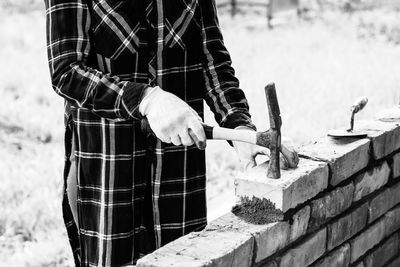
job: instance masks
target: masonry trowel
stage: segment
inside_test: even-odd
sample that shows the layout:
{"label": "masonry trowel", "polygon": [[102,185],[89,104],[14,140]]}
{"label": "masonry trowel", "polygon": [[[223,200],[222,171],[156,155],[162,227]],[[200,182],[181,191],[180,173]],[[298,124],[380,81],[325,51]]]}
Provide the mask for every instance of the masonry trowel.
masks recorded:
{"label": "masonry trowel", "polygon": [[331,130],[328,132],[328,136],[335,138],[362,138],[367,136],[367,132],[362,130],[355,130],[354,127],[354,120],[355,114],[362,110],[366,105],[368,102],[368,98],[366,97],[360,97],[351,107],[350,128],[348,129],[341,129]]}

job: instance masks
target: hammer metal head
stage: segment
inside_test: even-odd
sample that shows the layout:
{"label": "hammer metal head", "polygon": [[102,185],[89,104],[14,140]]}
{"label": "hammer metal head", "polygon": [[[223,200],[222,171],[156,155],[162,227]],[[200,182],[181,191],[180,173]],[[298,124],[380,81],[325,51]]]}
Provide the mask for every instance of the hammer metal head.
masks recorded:
{"label": "hammer metal head", "polygon": [[274,82],[266,86],[265,89],[266,96],[269,115],[271,137],[270,142],[270,158],[269,167],[267,175],[268,178],[279,179],[281,175],[280,172],[280,161],[279,156],[280,158],[281,140],[281,124],[282,124],[280,115],[280,111]]}

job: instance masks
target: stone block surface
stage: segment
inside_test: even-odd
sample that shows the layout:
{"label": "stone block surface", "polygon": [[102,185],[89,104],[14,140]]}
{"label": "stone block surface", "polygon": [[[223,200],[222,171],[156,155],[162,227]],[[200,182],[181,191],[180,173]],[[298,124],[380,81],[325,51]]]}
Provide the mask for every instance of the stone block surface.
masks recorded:
{"label": "stone block surface", "polygon": [[354,196],[353,200],[356,201],[360,200],[367,195],[371,193],[380,188],[387,183],[390,173],[390,168],[385,160],[381,165],[375,167],[357,176],[354,181],[355,188],[354,192]]}
{"label": "stone block surface", "polygon": [[395,207],[389,211],[384,215],[384,219],[386,220],[386,233],[385,231],[386,237],[399,229],[400,229],[400,206],[397,206]]}
{"label": "stone block surface", "polygon": [[367,225],[368,209],[368,204],[366,203],[364,204],[343,217],[340,218],[336,221],[328,225],[327,231],[328,233],[327,238],[327,249],[331,250],[342,243],[350,238],[360,231]]}
{"label": "stone block surface", "polygon": [[397,106],[380,111],[377,118],[381,121],[386,122],[400,122],[400,105],[398,106]]}
{"label": "stone block surface", "polygon": [[262,225],[256,225],[248,223],[231,213],[225,215],[212,222],[202,232],[193,232],[170,243],[139,260],[137,266],[147,267],[178,266],[198,267],[203,266],[255,266],[274,267],[297,266],[353,266],[361,267],[400,266],[400,181],[400,144],[400,105],[380,115],[378,120],[356,121],[355,130],[367,130],[368,138],[358,139],[336,139],[325,137],[299,149],[301,159],[298,169],[282,170],[282,179],[274,180],[266,178],[267,168],[266,163],[240,175],[236,180],[236,195],[269,199],[285,213],[285,221]]}
{"label": "stone block surface", "polygon": [[358,263],[353,267],[365,267],[364,262],[362,261]]}
{"label": "stone block surface", "polygon": [[393,162],[392,166],[393,172],[393,177],[396,178],[400,178],[400,153],[398,153],[393,156]]}
{"label": "stone block surface", "polygon": [[302,243],[296,247],[289,250],[282,256],[281,261],[279,267],[298,267],[307,266],[311,264],[324,254],[326,250],[326,228],[324,228],[307,239]]}
{"label": "stone block surface", "polygon": [[206,228],[206,230],[212,230],[236,232],[250,234],[255,239],[255,262],[260,262],[286,246],[289,243],[290,227],[289,223],[284,221],[263,225],[257,225],[248,223],[231,213],[229,213],[211,222]]}
{"label": "stone block surface", "polygon": [[353,198],[354,187],[353,182],[345,186],[336,188],[331,192],[328,193],[324,196],[311,202],[311,214],[309,226],[309,230],[313,230],[318,229],[319,226],[324,223],[328,220],[340,214],[346,210],[351,206]]}
{"label": "stone block surface", "polygon": [[366,121],[358,121],[356,129],[364,130],[368,133],[368,137],[371,141],[372,145],[372,154],[374,159],[380,159],[392,153],[400,148],[400,123],[396,122],[384,122],[377,120],[370,120]]}
{"label": "stone block surface", "polygon": [[325,267],[329,266],[330,267],[345,267],[349,266],[350,262],[350,245],[347,243],[332,251],[327,255],[322,258],[312,265],[312,267]]}
{"label": "stone block surface", "polygon": [[164,266],[214,266],[251,266],[254,240],[251,234],[232,231],[203,231],[201,232],[193,232],[170,243],[150,254],[140,259],[137,263],[137,267]]}
{"label": "stone block surface", "polygon": [[328,162],[331,170],[331,177],[330,184],[335,185],[347,179],[351,176],[367,166],[369,159],[370,140],[366,139],[336,139],[329,137],[324,137],[311,144],[299,148],[299,154],[312,159]]}
{"label": "stone block surface", "polygon": [[352,263],[356,261],[366,252],[377,244],[385,237],[386,233],[386,228],[387,218],[383,217],[370,226],[360,234],[351,240],[350,239],[351,251],[351,261]]}
{"label": "stone block surface", "polygon": [[390,261],[386,266],[387,267],[399,267],[400,265],[400,257],[399,257],[395,258],[396,259]]}
{"label": "stone block surface", "polygon": [[397,183],[391,187],[386,189],[378,195],[371,199],[369,206],[369,223],[373,222],[375,220],[384,214],[390,209],[396,205],[400,203],[400,183]]}
{"label": "stone block surface", "polygon": [[384,216],[379,219],[360,234],[351,240],[350,242],[352,250],[351,253],[351,262],[354,262],[367,251],[372,248],[377,244],[381,242],[384,238],[390,235],[399,229],[400,229],[400,206],[396,206],[396,207],[387,212]]}
{"label": "stone block surface", "polygon": [[398,253],[399,239],[398,235],[394,235],[391,237],[382,244],[367,256],[364,261],[366,267],[379,267],[384,266],[386,262],[387,262],[392,258]]}
{"label": "stone block surface", "polygon": [[390,187],[391,191],[391,193],[393,196],[393,202],[394,200],[393,206],[394,206],[400,203],[400,183],[396,183],[398,184],[393,185]]}
{"label": "stone block surface", "polygon": [[259,198],[267,198],[276,204],[276,207],[280,209],[284,212],[299,205],[300,204],[310,199],[326,188],[328,183],[328,167],[326,163],[303,159],[301,159],[297,169],[282,170],[280,179],[270,179],[266,177],[268,165],[265,163],[258,166],[247,172],[242,173],[235,181],[236,188],[235,191],[237,197],[246,196],[251,198],[255,196]]}
{"label": "stone block surface", "polygon": [[310,206],[305,206],[305,207],[301,209],[293,215],[293,222],[291,226],[290,239],[289,241],[292,242],[296,240],[300,237],[306,234],[309,221],[310,217]]}
{"label": "stone block surface", "polygon": [[286,222],[278,222],[269,225],[266,227],[261,227],[258,229],[253,228],[252,232],[250,233],[254,236],[257,247],[255,258],[256,263],[268,257],[279,250],[286,246],[289,238],[290,225]]}

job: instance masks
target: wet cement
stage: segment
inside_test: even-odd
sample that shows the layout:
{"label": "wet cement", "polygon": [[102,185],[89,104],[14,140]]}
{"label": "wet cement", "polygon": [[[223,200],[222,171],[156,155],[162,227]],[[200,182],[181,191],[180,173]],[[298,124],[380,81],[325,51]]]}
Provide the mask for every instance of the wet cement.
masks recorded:
{"label": "wet cement", "polygon": [[239,205],[235,205],[232,209],[232,213],[249,223],[256,224],[266,224],[275,222],[280,221],[284,219],[284,215],[282,210],[276,208],[274,203],[269,200],[264,198],[262,199],[255,197],[254,196],[250,201],[249,197],[241,197],[241,201]]}

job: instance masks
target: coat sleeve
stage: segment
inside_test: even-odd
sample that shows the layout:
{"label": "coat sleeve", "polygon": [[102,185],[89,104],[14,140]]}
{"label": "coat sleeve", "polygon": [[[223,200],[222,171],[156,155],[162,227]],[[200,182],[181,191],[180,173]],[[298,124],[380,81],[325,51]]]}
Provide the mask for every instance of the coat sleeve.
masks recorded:
{"label": "coat sleeve", "polygon": [[86,0],[45,0],[46,10],[46,32],[48,59],[52,84],[54,91],[71,103],[79,107],[88,108],[94,113],[107,119],[120,120],[133,118],[137,120],[141,118],[138,111],[138,107],[142,94],[148,85],[144,83],[139,83],[127,81],[123,81],[118,77],[103,73],[100,71],[87,65],[87,63],[91,49],[91,43],[89,35],[91,24],[90,14]]}
{"label": "coat sleeve", "polygon": [[243,91],[239,87],[239,81],[235,76],[235,72],[231,65],[231,58],[224,44],[223,37],[221,32],[217,15],[215,0],[198,0],[202,16],[202,23],[201,23],[203,42],[203,52],[204,56],[203,63],[204,75],[206,86],[205,98],[206,102],[213,112],[219,125],[229,128],[234,128],[240,126],[246,126],[255,129],[255,127],[251,120],[248,103]]}

